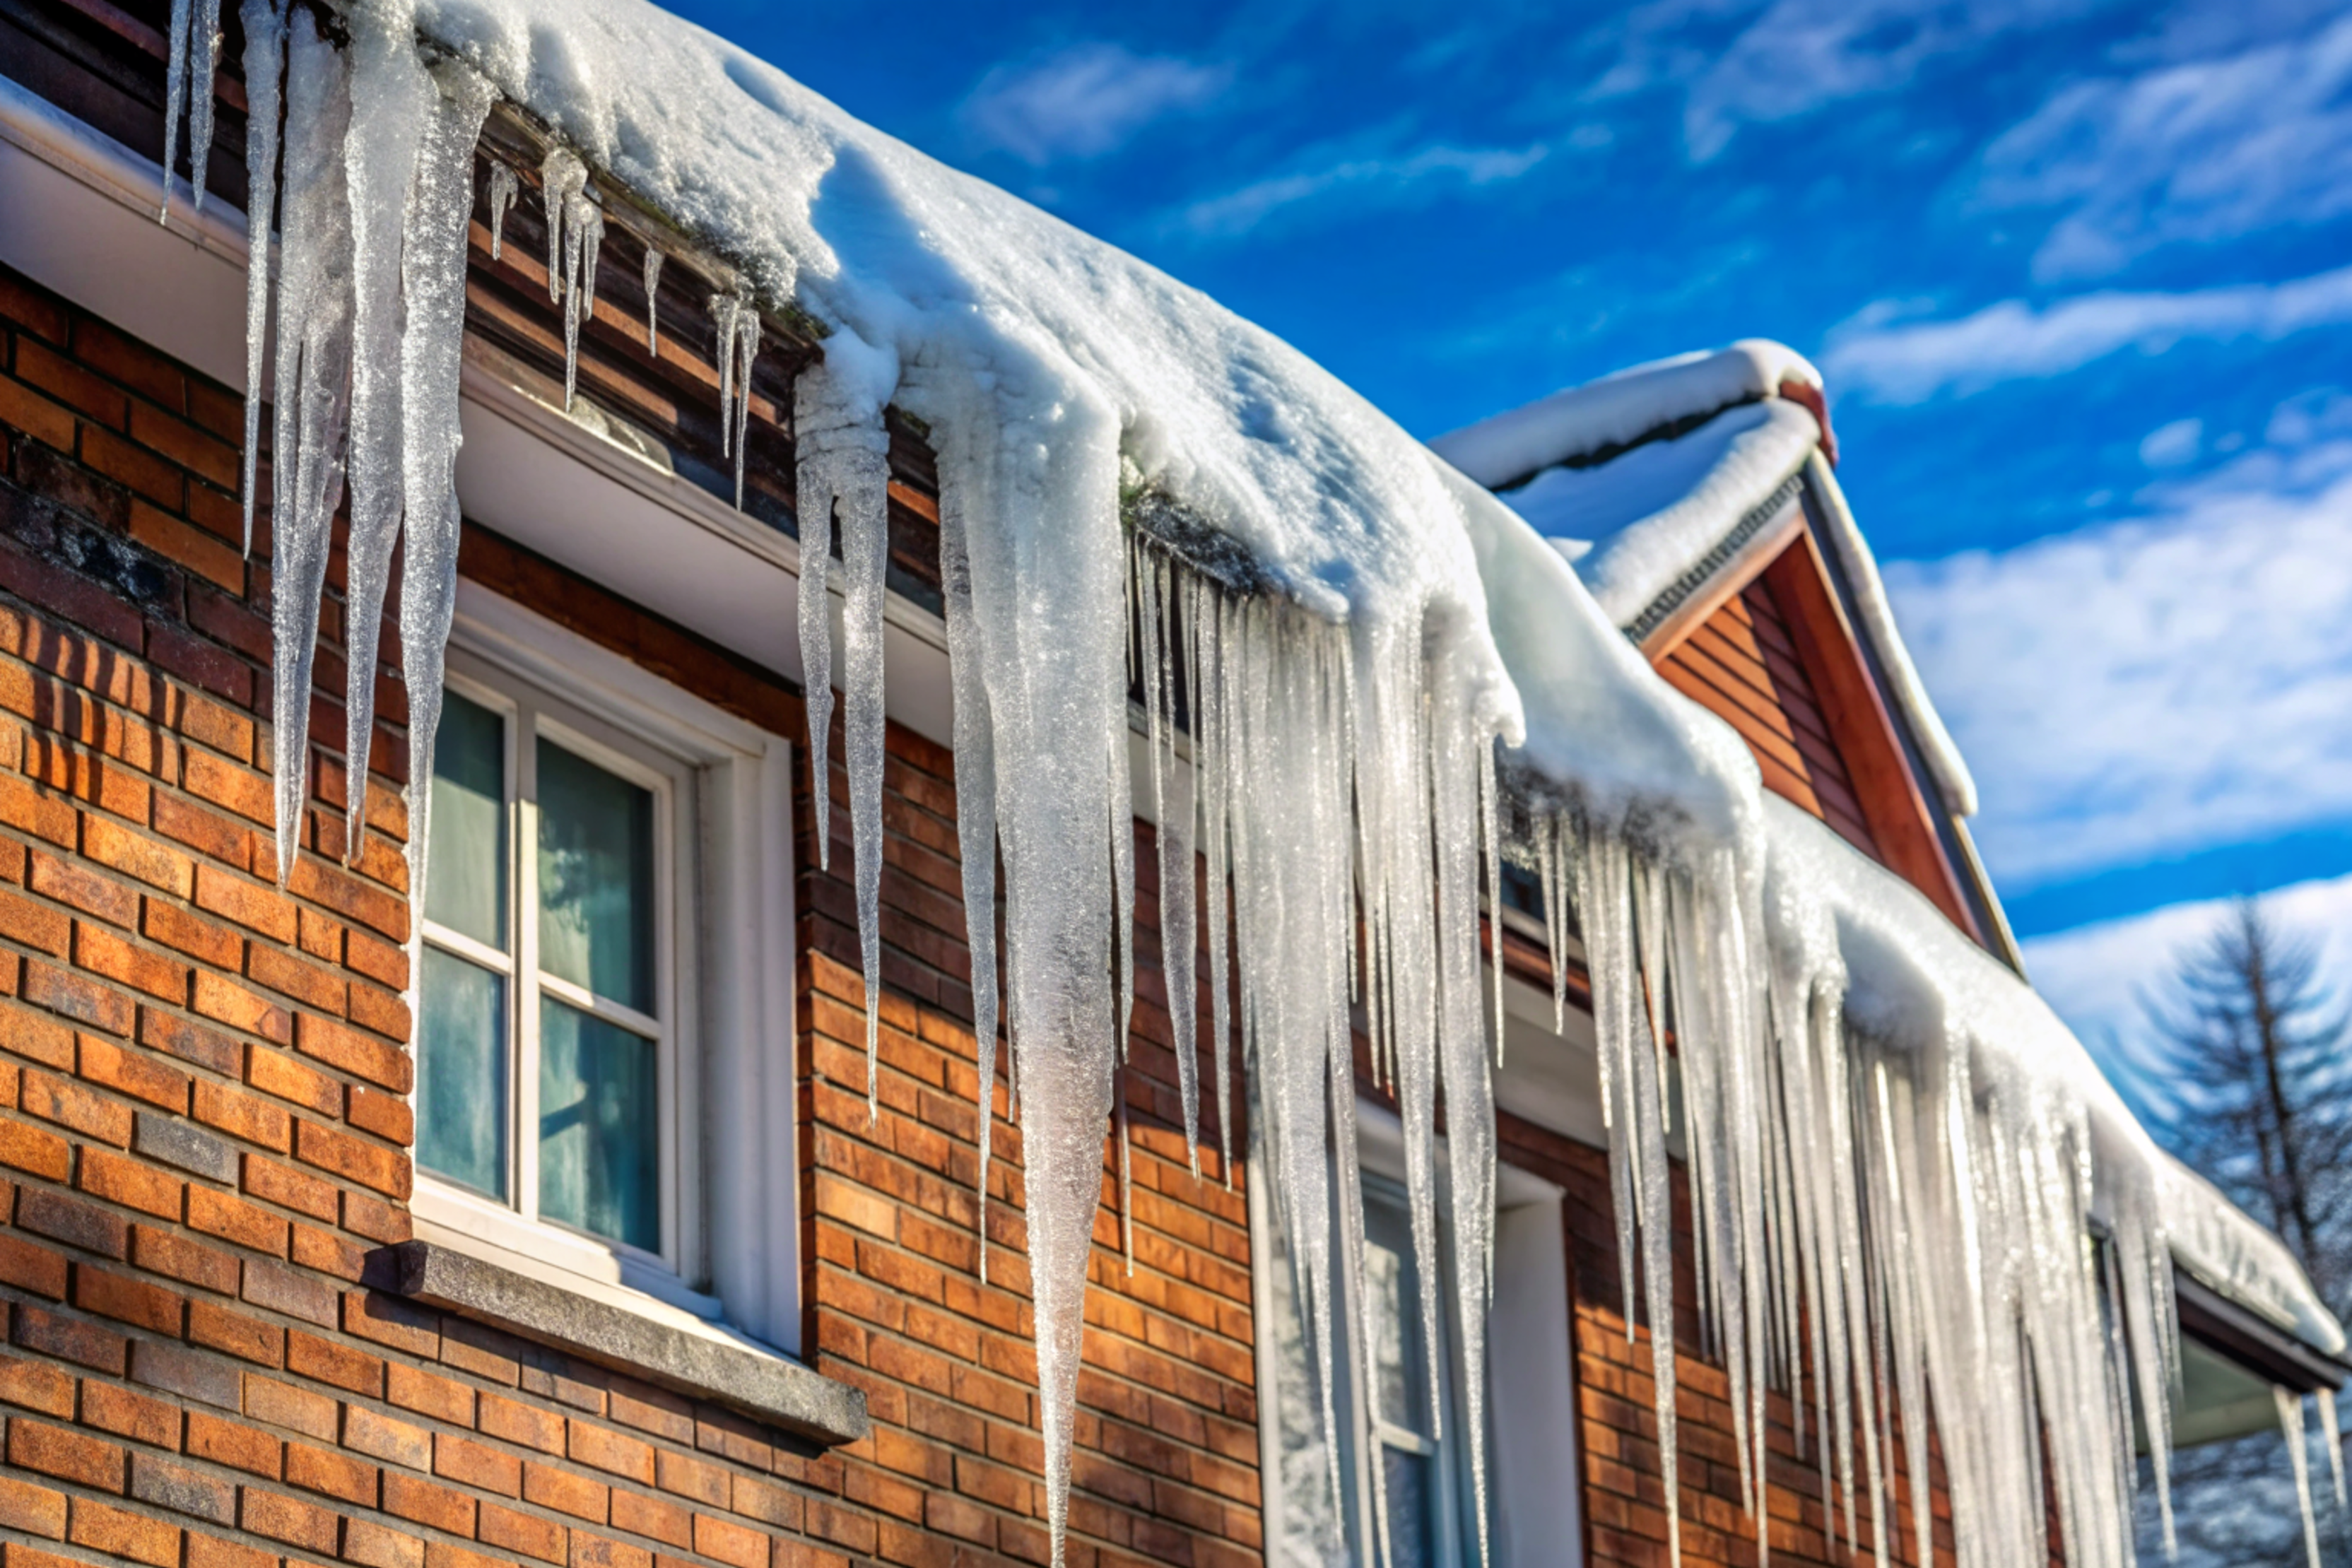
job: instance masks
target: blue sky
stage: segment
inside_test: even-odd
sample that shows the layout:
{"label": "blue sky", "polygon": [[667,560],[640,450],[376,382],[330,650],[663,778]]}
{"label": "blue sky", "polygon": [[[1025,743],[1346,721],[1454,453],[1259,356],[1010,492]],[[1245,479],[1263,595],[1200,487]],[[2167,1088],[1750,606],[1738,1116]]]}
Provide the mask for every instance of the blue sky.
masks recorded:
{"label": "blue sky", "polygon": [[1147,258],[1294,341],[1424,437],[1627,363],[1756,334],[1790,342],[1826,371],[1848,492],[1884,559],[1916,653],[1983,787],[1979,841],[2059,1000],[2084,1019],[2121,965],[2159,963],[2187,903],[2352,875],[2352,14],[2310,0],[1658,0],[1633,7],[1404,0],[1157,6],[936,5],[794,8],[760,0],[672,0],[866,120]]}

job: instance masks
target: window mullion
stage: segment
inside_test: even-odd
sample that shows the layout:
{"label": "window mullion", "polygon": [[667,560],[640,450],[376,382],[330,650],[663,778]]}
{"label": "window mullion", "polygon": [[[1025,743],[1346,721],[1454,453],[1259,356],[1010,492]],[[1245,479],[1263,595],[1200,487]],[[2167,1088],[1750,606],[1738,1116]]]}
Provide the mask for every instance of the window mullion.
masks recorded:
{"label": "window mullion", "polygon": [[536,708],[526,703],[518,709],[516,730],[516,797],[513,818],[515,908],[514,948],[517,960],[515,1035],[511,1055],[515,1078],[513,1102],[517,1109],[518,1209],[534,1220],[539,1215],[541,991],[539,982],[539,919]]}

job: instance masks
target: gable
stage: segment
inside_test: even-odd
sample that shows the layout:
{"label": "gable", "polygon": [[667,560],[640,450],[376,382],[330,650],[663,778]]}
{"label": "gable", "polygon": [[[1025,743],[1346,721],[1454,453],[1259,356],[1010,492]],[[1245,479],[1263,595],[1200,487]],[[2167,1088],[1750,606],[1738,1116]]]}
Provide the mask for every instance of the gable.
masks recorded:
{"label": "gable", "polygon": [[1986,939],[1936,828],[1933,817],[1801,509],[1791,507],[1783,524],[1765,531],[1685,612],[1671,617],[1642,642],[1643,651],[1664,679],[1738,731],[1759,765],[1764,786],[1822,821],[1859,850],[1921,890],[1961,929],[1981,943]]}

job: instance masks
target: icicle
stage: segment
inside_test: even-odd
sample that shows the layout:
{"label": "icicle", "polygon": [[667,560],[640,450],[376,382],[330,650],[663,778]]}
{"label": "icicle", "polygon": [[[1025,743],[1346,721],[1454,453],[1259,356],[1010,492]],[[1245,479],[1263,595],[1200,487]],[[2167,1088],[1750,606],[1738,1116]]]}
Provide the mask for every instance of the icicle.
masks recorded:
{"label": "icicle", "polygon": [[957,824],[978,1061],[977,1112],[979,1276],[987,1281],[987,1198],[998,1041],[998,976],[995,907],[996,815],[993,745],[982,656],[973,624],[966,491],[961,487],[943,487],[940,498],[942,593],[953,698],[953,745]]}
{"label": "icicle", "polygon": [[409,199],[409,234],[401,270],[407,318],[402,340],[404,548],[399,633],[409,707],[408,851],[410,907],[424,909],[434,751],[442,705],[446,651],[457,591],[460,514],[454,467],[461,439],[459,402],[469,223],[472,212],[475,148],[495,95],[482,77],[451,60],[433,71],[438,90],[428,115]]}
{"label": "icicle", "polygon": [[[643,266],[643,285],[646,301],[646,346],[649,355],[658,355],[657,314],[657,286],[665,253],[648,242]],[[739,509],[740,505],[739,486]]]}
{"label": "icicle", "polygon": [[287,87],[282,258],[275,387],[274,483],[273,752],[279,880],[289,876],[299,844],[308,783],[309,714],[317,629],[333,517],[342,486],[352,364],[352,240],[342,148],[352,109],[345,57],[319,33],[315,16],[303,9],[291,29]]}
{"label": "icicle", "polygon": [[541,172],[549,241],[548,273],[551,302],[563,302],[565,336],[565,407],[570,409],[576,389],[579,331],[583,321],[593,315],[598,256],[604,227],[602,209],[588,184],[588,171],[576,155],[560,145],[547,152]]}
{"label": "icicle", "polygon": [[[818,698],[830,677],[830,619],[825,580],[832,522],[840,524],[845,593],[845,744],[849,781],[859,935],[866,985],[869,1117],[878,1114],[878,1046],[880,959],[879,889],[883,853],[881,803],[886,735],[883,682],[883,621],[887,559],[887,434],[882,420],[887,388],[878,390],[862,361],[845,372],[829,355],[803,371],[794,389],[799,516],[802,523],[801,635],[809,706],[813,766],[823,767],[825,753],[819,726],[829,725],[830,695]],[[740,303],[732,313],[732,337],[742,342],[745,320],[756,333],[757,313]],[[735,394],[748,402],[748,358],[738,369]],[[819,805],[827,800],[825,776],[815,776]]]}
{"label": "icicle", "polygon": [[586,189],[587,171],[579,158],[566,148],[552,145],[543,159],[540,172],[544,209],[548,250],[546,269],[550,303],[560,303],[564,297],[566,281],[566,225],[572,212],[572,202]]}
{"label": "icicle", "polygon": [[2301,1397],[2280,1386],[2273,1386],[2274,1400],[2293,1471],[2309,1568],[2320,1568],[2321,1559],[2313,1491],[2309,1472],[2306,1436]]}
{"label": "icicle", "polygon": [[158,224],[167,223],[178,154],[180,131],[190,88],[190,47],[193,26],[192,0],[173,0],[168,24],[167,98],[164,146],[162,165],[163,195],[158,213]]}
{"label": "icicle", "polygon": [[215,141],[215,85],[221,50],[220,0],[196,0],[188,42],[191,81],[189,143],[194,211],[202,214],[208,195],[209,156]]}
{"label": "icicle", "polygon": [[401,0],[388,0],[352,13],[350,59],[353,126],[343,151],[353,246],[353,303],[348,567],[345,617],[346,672],[347,861],[356,863],[362,852],[377,672],[380,618],[402,520],[404,469],[401,279],[412,183],[436,90],[415,53],[413,9]]}
{"label": "icicle", "polygon": [[[734,456],[737,509],[742,508],[751,371],[762,336],[762,323],[754,300],[745,287],[739,285],[731,293],[712,295],[710,304],[716,329],[715,353],[720,374],[720,421],[723,455]],[[829,519],[824,523],[824,538],[830,538]],[[802,638],[805,653],[808,634],[804,628]],[[807,589],[803,588],[803,605],[807,605]],[[816,568],[822,580],[824,562]]]}
{"label": "icicle", "polygon": [[519,192],[518,179],[513,169],[503,162],[492,161],[488,189],[488,199],[492,260],[499,260],[502,256],[503,224],[508,212],[517,202]]}
{"label": "icicle", "polygon": [[257,464],[269,308],[270,253],[278,180],[279,102],[286,55],[285,0],[243,0],[241,15],[246,41],[244,68],[249,110],[247,141],[248,209],[247,346],[242,483],[244,553],[250,558],[257,502]]}
{"label": "icicle", "polygon": [[1132,1131],[1128,1094],[1127,1070],[1122,1067],[1114,1092],[1114,1136],[1117,1145],[1119,1219],[1125,1277],[1132,1279],[1135,1270],[1132,1165]]}
{"label": "icicle", "polygon": [[1178,671],[1187,669],[1191,623],[1179,612],[1179,580],[1165,559],[1152,554],[1147,560],[1149,602],[1145,630],[1152,637],[1156,657],[1147,661],[1154,798],[1160,875],[1162,967],[1178,1075],[1183,1132],[1192,1176],[1201,1177],[1196,948],[1198,935],[1194,876],[1194,824],[1199,767],[1181,767],[1175,757],[1175,707]]}
{"label": "icicle", "polygon": [[2336,1509],[2341,1512],[2352,1506],[2347,1500],[2347,1479],[2343,1456],[2343,1437],[2338,1426],[2335,1390],[2323,1385],[2315,1390],[2320,1432],[2326,1448]]}

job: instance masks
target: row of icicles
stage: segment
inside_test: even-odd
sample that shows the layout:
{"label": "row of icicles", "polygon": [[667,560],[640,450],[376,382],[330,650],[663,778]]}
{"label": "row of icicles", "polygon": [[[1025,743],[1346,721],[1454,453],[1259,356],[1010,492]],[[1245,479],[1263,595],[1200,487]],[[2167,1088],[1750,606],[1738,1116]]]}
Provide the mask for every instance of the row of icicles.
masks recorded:
{"label": "row of icicles", "polygon": [[[1796,888],[1768,888],[1760,841],[1675,856],[1570,809],[1517,810],[1512,850],[1539,878],[1560,1002],[1572,925],[1590,969],[1629,1334],[1637,1281],[1663,1326],[1673,1280],[1667,1146],[1679,1083],[1706,1340],[1727,1367],[1743,1497],[1764,1550],[1765,1389],[1814,1366],[1812,1430],[1827,1512],[1834,1479],[1850,1544],[1864,1497],[1876,1558],[1888,1560],[1895,1444],[1918,1477],[1934,1403],[1963,1568],[2039,1560],[2043,1430],[2071,1562],[2127,1563],[2133,1393],[2164,1468],[2166,1387],[2178,1373],[2161,1224],[2137,1214],[2102,1249],[2085,1228],[2087,1148],[2080,1105],[2030,1086],[1973,1082],[1969,1040],[1874,1044],[1846,1027],[1836,938]],[[1448,1308],[1466,1372],[1466,1441],[1482,1556],[1486,1547],[1485,1322],[1491,1291],[1496,1144],[1488,1028],[1500,1050],[1500,968],[1480,975],[1479,903],[1502,909],[1495,761],[1454,670],[1412,625],[1332,625],[1268,597],[1233,594],[1151,538],[1134,538],[1124,575],[1130,680],[1140,685],[1163,902],[1163,954],[1187,1145],[1199,1173],[1195,936],[1205,927],[1219,1143],[1231,1182],[1233,1043],[1258,1091],[1257,1155],[1289,1236],[1328,1431],[1348,1301],[1364,1299],[1361,1194],[1353,1157],[1358,1034],[1402,1118],[1413,1246],[1454,1267],[1420,1270],[1427,1343]],[[354,5],[347,52],[289,0],[244,0],[252,226],[247,386],[259,387],[275,298],[276,754],[279,868],[291,870],[307,785],[307,699],[332,518],[349,480],[349,757],[366,754],[379,617],[396,542],[406,538],[400,634],[412,707],[411,898],[421,901],[432,747],[456,579],[458,382],[475,152],[494,93],[462,63],[421,59],[404,5]],[[845,601],[844,729],[868,1026],[869,1101],[877,1094],[888,446],[878,407],[835,384],[820,361],[795,385],[802,634],[816,797],[824,800],[832,688],[827,577],[838,523]],[[1135,876],[1123,746],[1107,819],[1117,1012],[1081,1051],[1009,1006],[1002,1032],[1031,1166],[1033,1252],[1076,1260],[1080,1288],[1037,1278],[1049,1503],[1058,1559],[1066,1502],[1085,1238],[1040,1207],[1039,1189],[1096,1182],[1101,1138],[1058,1136],[1116,1107],[1124,1248],[1134,1265],[1125,1094],[1113,1089],[1133,1009]],[[1020,976],[1063,955],[1023,950],[1020,867],[1034,803],[999,798],[972,554],[985,528],[943,465],[941,547],[967,910],[994,910],[996,845],[1008,865],[1004,995],[1041,994]],[[542,164],[551,298],[564,303],[568,402],[606,218],[581,160],[558,147]],[[176,0],[173,27],[173,133],[185,102],[202,205],[218,3]],[[723,441],[741,476],[760,310],[740,287],[714,298]],[[982,930],[971,941],[976,1038],[998,1038],[997,944]],[[1671,1355],[1653,1378],[1667,1496],[1679,1496]],[[489,192],[493,256],[519,182],[495,163]],[[248,398],[245,489],[249,547],[261,399]],[[1441,1224],[1435,1109],[1443,1097],[1454,1181]],[[268,260],[283,101],[281,271]],[[1369,1467],[1380,1557],[1392,1562],[1381,1466]],[[348,843],[357,854],[364,792],[353,777]],[[646,246],[647,352],[660,252]],[[983,1270],[990,1112],[981,1113]]]}

